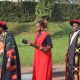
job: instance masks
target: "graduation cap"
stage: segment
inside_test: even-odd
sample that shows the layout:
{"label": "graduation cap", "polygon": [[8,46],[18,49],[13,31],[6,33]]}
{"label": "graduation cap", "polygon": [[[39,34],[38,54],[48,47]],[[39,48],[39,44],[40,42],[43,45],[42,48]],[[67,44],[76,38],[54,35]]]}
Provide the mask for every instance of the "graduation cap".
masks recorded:
{"label": "graduation cap", "polygon": [[80,25],[80,20],[71,20],[70,23],[71,26],[75,23]]}
{"label": "graduation cap", "polygon": [[9,28],[6,26],[6,22],[2,21],[0,21],[0,27],[1,27],[5,30]]}

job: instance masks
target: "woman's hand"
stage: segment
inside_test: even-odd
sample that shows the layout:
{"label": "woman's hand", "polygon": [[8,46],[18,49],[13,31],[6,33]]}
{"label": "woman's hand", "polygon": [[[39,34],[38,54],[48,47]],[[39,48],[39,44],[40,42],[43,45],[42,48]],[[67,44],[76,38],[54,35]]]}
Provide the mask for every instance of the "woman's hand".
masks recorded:
{"label": "woman's hand", "polygon": [[29,40],[27,45],[32,46],[35,44],[30,41]]}
{"label": "woman's hand", "polygon": [[42,50],[43,52],[43,47],[41,46],[40,45],[39,50]]}
{"label": "woman's hand", "polygon": [[47,52],[51,47],[52,46],[43,47],[41,46],[38,48],[42,51]]}

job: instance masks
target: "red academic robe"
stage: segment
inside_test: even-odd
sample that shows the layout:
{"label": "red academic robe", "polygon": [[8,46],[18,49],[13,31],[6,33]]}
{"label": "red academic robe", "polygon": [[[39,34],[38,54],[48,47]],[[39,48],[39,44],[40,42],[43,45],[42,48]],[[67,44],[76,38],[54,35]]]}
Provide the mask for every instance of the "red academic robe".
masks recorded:
{"label": "red academic robe", "polygon": [[[52,80],[52,59],[51,48],[48,52],[44,52],[40,50],[35,48],[34,53],[34,59],[33,72],[33,76],[32,80]],[[42,46],[42,44],[45,38],[48,34],[47,32],[42,32],[41,36],[37,39],[38,35],[38,32],[36,35],[34,43],[40,46]]]}

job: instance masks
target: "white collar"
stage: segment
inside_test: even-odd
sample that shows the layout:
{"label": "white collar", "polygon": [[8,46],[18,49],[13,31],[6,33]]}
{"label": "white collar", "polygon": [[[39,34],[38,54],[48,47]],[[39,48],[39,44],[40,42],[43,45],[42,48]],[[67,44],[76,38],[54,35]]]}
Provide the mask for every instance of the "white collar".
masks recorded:
{"label": "white collar", "polygon": [[71,45],[74,39],[80,30],[79,30],[75,32],[74,32],[71,39],[70,44]]}

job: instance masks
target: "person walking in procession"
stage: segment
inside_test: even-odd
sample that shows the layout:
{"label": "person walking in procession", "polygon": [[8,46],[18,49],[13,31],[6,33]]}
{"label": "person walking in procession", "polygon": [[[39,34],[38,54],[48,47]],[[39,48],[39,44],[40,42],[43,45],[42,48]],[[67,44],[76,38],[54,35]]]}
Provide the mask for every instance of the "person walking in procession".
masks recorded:
{"label": "person walking in procession", "polygon": [[52,45],[51,39],[49,34],[46,30],[47,26],[47,22],[43,20],[37,20],[36,27],[36,31],[37,31],[35,36],[34,43],[33,43],[29,41],[24,39],[22,42],[34,47],[34,56],[33,71],[33,75],[32,80],[52,80],[52,55],[51,51]]}
{"label": "person walking in procession", "polygon": [[6,22],[0,21],[0,80],[21,80],[21,74],[20,67],[20,63],[18,51],[16,43],[14,38],[11,32],[7,31],[8,27],[7,28]]}
{"label": "person walking in procession", "polygon": [[70,34],[70,37],[68,50],[66,56],[66,71],[65,80],[80,80],[80,20],[72,20],[71,19],[70,24],[72,27],[73,32]]}
{"label": "person walking in procession", "polygon": [[37,32],[35,37],[34,44],[39,46],[38,50],[36,47],[34,50],[34,57],[33,72],[33,76],[32,80],[52,80],[52,55],[51,51],[52,45],[51,39],[49,33],[44,29],[47,28],[47,23],[44,22],[44,20],[38,20],[36,24],[36,30]]}

